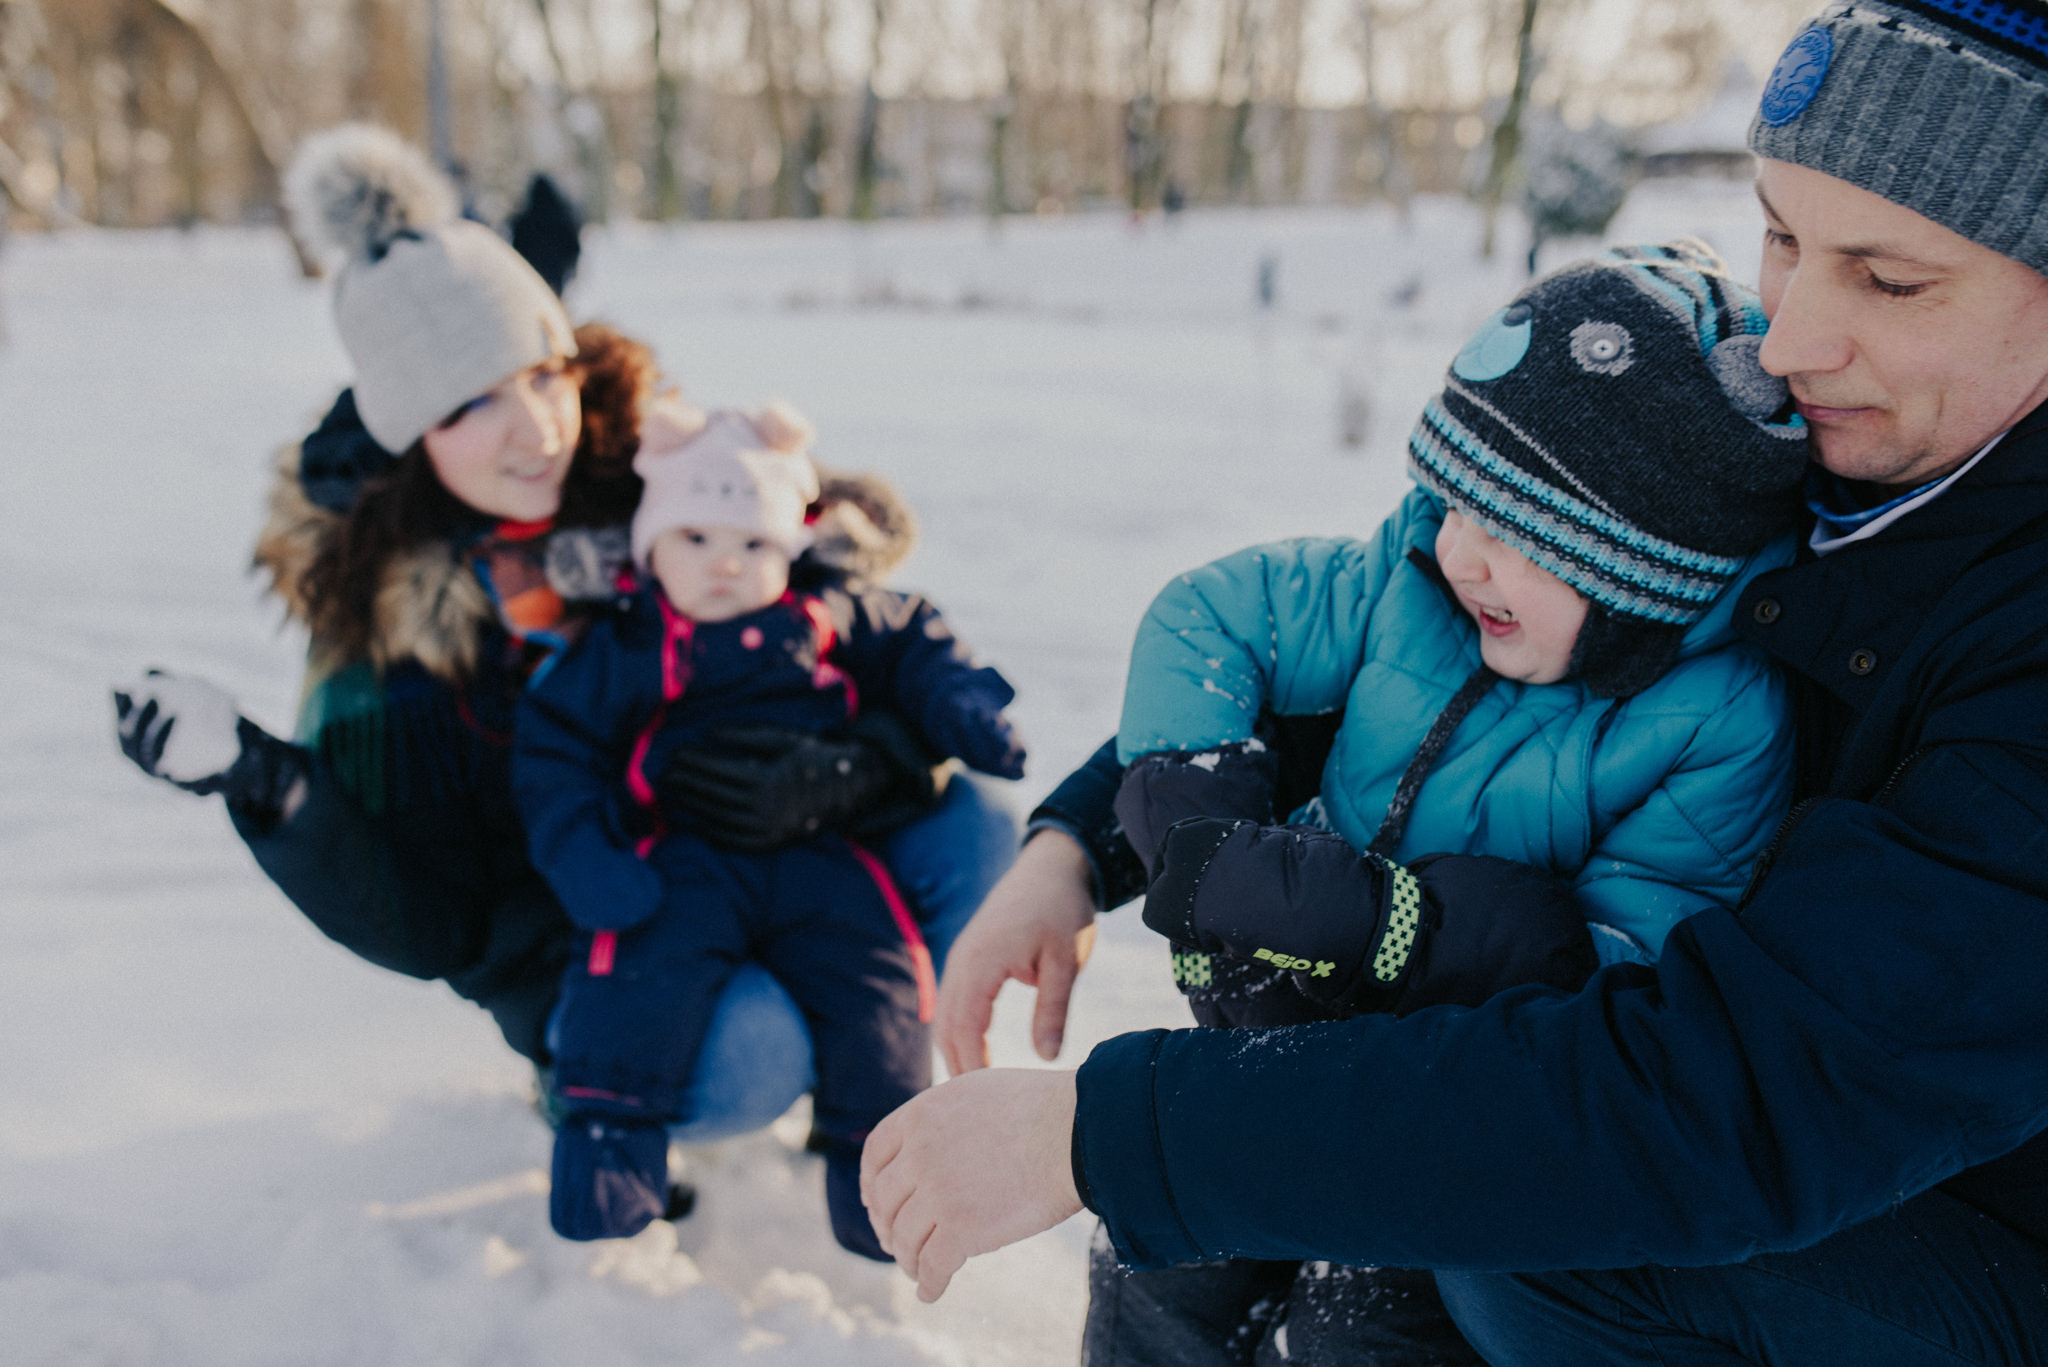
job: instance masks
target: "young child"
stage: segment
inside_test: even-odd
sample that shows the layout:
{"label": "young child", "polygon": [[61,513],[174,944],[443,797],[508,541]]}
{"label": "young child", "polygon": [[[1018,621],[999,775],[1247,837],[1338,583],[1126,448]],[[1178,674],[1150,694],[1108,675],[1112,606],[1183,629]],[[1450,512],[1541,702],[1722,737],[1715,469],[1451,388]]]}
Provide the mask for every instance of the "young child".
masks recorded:
{"label": "young child", "polygon": [[[1652,958],[1677,921],[1706,906],[1734,906],[1789,799],[1792,739],[1783,686],[1760,654],[1736,642],[1729,622],[1739,583],[1789,558],[1788,528],[1806,461],[1805,433],[1780,382],[1756,362],[1766,324],[1757,300],[1702,243],[1618,249],[1527,288],[1461,351],[1409,442],[1417,486],[1371,540],[1299,540],[1254,547],[1175,580],[1152,605],[1135,642],[1118,744],[1128,770],[1116,810],[1153,881],[1144,918],[1176,943],[1175,970],[1204,1024],[1274,1024],[1481,999],[1523,981],[1575,988],[1599,961]],[[1262,716],[1339,715],[1317,798],[1276,828],[1272,756],[1258,737]]]}
{"label": "young child", "polygon": [[930,957],[884,866],[863,847],[831,833],[767,855],[721,851],[695,835],[687,819],[661,811],[651,782],[674,754],[717,728],[756,722],[821,732],[845,724],[861,706],[882,706],[911,721],[933,750],[1002,777],[1019,777],[1024,755],[1002,711],[1014,694],[996,671],[976,666],[927,601],[874,590],[791,591],[790,563],[809,543],[804,512],[819,490],[802,421],[781,408],[752,417],[730,411],[650,418],[635,465],[646,486],[631,528],[632,557],[643,581],[527,694],[515,729],[513,781],[532,856],[579,931],[554,1024],[554,1087],[566,1110],[555,1141],[551,1220],[570,1239],[630,1236],[663,1212],[668,1122],[675,1120],[720,987],[740,961],[758,959],[792,995],[810,1024],[816,1057],[815,1127],[827,1142],[827,1202],[834,1234],[847,1249],[885,1261],[858,1196],[859,1148],[873,1124],[930,1083],[927,1027],[935,991]]}

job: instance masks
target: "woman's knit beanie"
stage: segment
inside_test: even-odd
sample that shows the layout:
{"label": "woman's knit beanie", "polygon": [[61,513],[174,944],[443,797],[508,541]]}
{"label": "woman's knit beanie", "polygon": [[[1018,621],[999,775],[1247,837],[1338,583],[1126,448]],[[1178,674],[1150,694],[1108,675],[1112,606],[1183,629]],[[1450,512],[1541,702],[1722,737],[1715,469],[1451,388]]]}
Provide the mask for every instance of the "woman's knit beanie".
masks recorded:
{"label": "woman's knit beanie", "polygon": [[1754,553],[1792,521],[1807,457],[1807,430],[1790,408],[1786,384],[1763,370],[1757,358],[1767,325],[1758,299],[1704,243],[1691,240],[1618,248],[1540,280],[1491,318],[1453,361],[1443,392],[1429,402],[1409,442],[1411,469],[1418,482],[1589,599],[1590,608],[1571,673],[1603,696],[1638,692],[1669,665],[1687,628],[1701,619]]}
{"label": "woman's knit beanie", "polygon": [[1768,79],[1748,141],[1758,156],[1808,167],[1885,198],[1994,251],[2048,275],[2048,2],[2031,0],[1836,0],[1793,38]]}
{"label": "woman's knit beanie", "polygon": [[286,200],[296,229],[342,263],[333,298],[337,328],[354,368],[354,399],[363,424],[382,448],[401,453],[459,407],[525,368],[577,353],[572,327],[559,299],[526,260],[492,230],[458,216],[458,197],[452,184],[418,151],[387,130],[357,123],[328,130],[303,142],[286,175]]}

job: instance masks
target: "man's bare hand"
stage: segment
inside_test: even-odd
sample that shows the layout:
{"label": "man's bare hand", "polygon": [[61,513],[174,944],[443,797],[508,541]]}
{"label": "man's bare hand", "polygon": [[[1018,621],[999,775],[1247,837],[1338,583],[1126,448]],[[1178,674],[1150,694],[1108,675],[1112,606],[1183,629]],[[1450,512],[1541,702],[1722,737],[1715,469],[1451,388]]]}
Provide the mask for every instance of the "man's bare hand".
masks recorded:
{"label": "man's bare hand", "polygon": [[860,1188],[877,1236],[902,1269],[916,1281],[921,1300],[936,1301],[965,1260],[1049,1229],[1081,1210],[1071,1170],[1071,1145],[1076,1103],[1074,1072],[1030,1069],[987,1069],[946,1082],[916,1097],[886,1118],[865,1141]]}
{"label": "man's bare hand", "polygon": [[1035,1051],[1047,1061],[1056,1057],[1061,1047],[1072,986],[1094,943],[1095,915],[1089,866],[1081,845],[1063,831],[1047,828],[1032,837],[1004,877],[997,883],[951,949],[941,983],[934,1034],[949,1073],[956,1076],[988,1065],[987,1035],[995,1000],[1005,980],[1014,979],[1037,990],[1032,1032]]}

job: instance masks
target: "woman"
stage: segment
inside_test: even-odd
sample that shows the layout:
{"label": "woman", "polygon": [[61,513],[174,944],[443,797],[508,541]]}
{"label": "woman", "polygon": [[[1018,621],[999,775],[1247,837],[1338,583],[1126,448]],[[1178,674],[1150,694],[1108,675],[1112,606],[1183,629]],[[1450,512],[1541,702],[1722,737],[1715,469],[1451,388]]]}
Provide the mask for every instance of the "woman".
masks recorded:
{"label": "woman", "polygon": [[[294,219],[346,256],[334,309],[356,382],[314,436],[285,456],[255,560],[312,640],[297,746],[263,733],[210,683],[154,673],[116,698],[123,747],[144,770],[195,792],[224,794],[234,825],[266,873],[322,931],[370,961],[416,977],[441,979],[491,1013],[511,1046],[542,1067],[570,926],[528,860],[507,787],[508,729],[521,689],[577,636],[590,605],[616,596],[624,527],[641,489],[629,466],[658,377],[648,348],[601,325],[572,331],[560,301],[527,263],[486,227],[455,218],[453,189],[415,152],[381,130],[349,127],[308,142],[290,176]],[[1014,842],[1010,819],[967,782],[936,792],[914,740],[883,716],[842,740],[744,733],[722,753],[685,756],[671,772],[667,800],[707,816],[712,835],[759,849],[861,818],[919,910],[936,960],[1007,861]],[[811,1046],[796,1006],[762,969],[748,965],[722,995],[677,1137],[702,1140],[755,1128],[775,1118],[811,1085]],[[908,551],[909,516],[874,480],[836,479],[821,499],[818,575],[883,573]]]}

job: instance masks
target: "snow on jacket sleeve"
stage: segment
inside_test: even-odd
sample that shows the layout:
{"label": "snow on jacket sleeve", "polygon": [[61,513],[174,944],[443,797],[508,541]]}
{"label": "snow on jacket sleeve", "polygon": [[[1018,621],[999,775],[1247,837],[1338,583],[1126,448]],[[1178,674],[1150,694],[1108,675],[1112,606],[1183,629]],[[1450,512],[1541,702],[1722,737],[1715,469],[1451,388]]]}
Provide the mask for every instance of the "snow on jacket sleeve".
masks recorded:
{"label": "snow on jacket sleeve", "polygon": [[[1705,908],[1735,906],[1756,862],[1791,802],[1793,738],[1785,687],[1775,669],[1743,648],[1730,648],[1698,662],[1700,668],[1671,677],[1636,702],[1651,707],[1676,703],[1683,740],[1669,757],[1660,759],[1665,774],[1654,790],[1606,831],[1573,881],[1576,895],[1588,920],[1624,932],[1654,957],[1677,922]],[[1611,733],[1603,745],[1649,750],[1654,746],[1640,736],[1651,729],[1670,733],[1669,717],[1636,717]],[[1603,953],[1612,956],[1617,946],[1603,937],[1598,941]],[[1624,756],[1631,767],[1640,767],[1640,754]]]}
{"label": "snow on jacket sleeve", "polygon": [[522,698],[514,731],[512,783],[532,859],[576,926],[591,931],[629,929],[649,919],[659,907],[663,890],[658,875],[636,854],[622,820],[625,771],[634,736],[661,704],[659,644],[635,650],[624,637],[637,639],[654,608],[645,594],[636,601],[633,618],[604,618]]}
{"label": "snow on jacket sleeve", "polygon": [[912,721],[923,739],[940,754],[956,756],[978,769],[1012,778],[1019,776],[1005,758],[1021,763],[1022,751],[1002,710],[1016,697],[1013,688],[996,669],[979,664],[966,644],[955,635],[935,605],[921,596],[868,588],[857,592],[837,591],[846,631],[836,654],[859,686],[863,711],[886,710]]}
{"label": "snow on jacket sleeve", "polygon": [[[1676,927],[1657,966],[1613,965],[1575,996],[1531,986],[1470,1009],[1447,1008],[1266,1032],[1158,1031],[1112,1039],[1080,1071],[1075,1147],[1082,1178],[1124,1260],[1146,1266],[1228,1255],[1427,1267],[1525,1269],[1717,1264],[1810,1244],[1968,1167],[2008,1152],[2048,1124],[2048,995],[2039,990],[2039,965],[2048,961],[2048,746],[1959,740],[1928,747],[1891,790],[1874,801],[1819,800],[1782,841],[1756,897],[1739,912],[1710,908]],[[2039,730],[2038,688],[2015,672],[1988,711]]]}
{"label": "snow on jacket sleeve", "polygon": [[1138,627],[1131,658],[1118,737],[1118,758],[1125,763],[1152,752],[1202,750],[1251,738],[1262,706],[1282,715],[1325,713],[1341,709],[1362,662],[1369,615],[1395,563],[1405,554],[1408,530],[1422,494],[1408,498],[1369,543],[1344,538],[1298,539],[1255,546],[1178,577],[1157,596]]}

